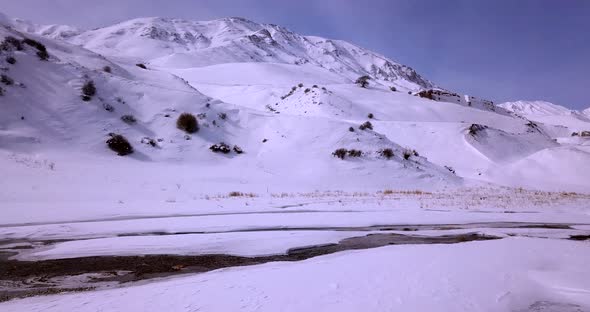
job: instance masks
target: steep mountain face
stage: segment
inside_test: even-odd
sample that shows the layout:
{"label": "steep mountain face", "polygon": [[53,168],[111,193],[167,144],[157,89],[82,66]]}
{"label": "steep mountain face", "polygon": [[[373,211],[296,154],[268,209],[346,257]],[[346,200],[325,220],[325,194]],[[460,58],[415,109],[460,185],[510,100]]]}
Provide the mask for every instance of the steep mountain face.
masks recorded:
{"label": "steep mountain face", "polygon": [[138,62],[145,62],[154,66],[170,68],[188,68],[201,67],[225,63],[250,62],[263,62],[293,64],[313,64],[352,80],[362,75],[368,75],[383,84],[396,86],[405,90],[415,90],[434,87],[433,83],[422,77],[411,68],[393,61],[381,55],[340,40],[334,40],[311,36],[303,36],[276,25],[256,23],[242,18],[227,18],[211,21],[199,22],[165,18],[141,18],[94,30],[81,31],[74,28],[62,26],[36,26],[22,22],[17,25],[20,29],[48,37],[67,41],[105,55],[130,58]]}

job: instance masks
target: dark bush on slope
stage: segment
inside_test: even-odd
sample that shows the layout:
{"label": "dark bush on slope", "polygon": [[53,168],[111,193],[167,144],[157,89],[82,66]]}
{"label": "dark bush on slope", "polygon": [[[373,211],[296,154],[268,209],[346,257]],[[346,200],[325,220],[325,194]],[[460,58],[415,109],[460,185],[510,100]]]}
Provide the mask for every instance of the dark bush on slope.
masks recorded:
{"label": "dark bush on slope", "polygon": [[91,80],[89,80],[83,85],[82,90],[82,94],[85,96],[90,97],[90,98],[96,94],[96,88],[93,81]]}
{"label": "dark bush on slope", "polygon": [[136,119],[133,115],[123,115],[121,118],[122,121],[128,124],[132,124],[136,123],[137,120]]}
{"label": "dark bush on slope", "polygon": [[49,55],[47,51],[43,50],[44,51],[39,51],[36,53],[40,60],[45,61],[47,61],[49,59]]}
{"label": "dark bush on slope", "polygon": [[370,77],[366,75],[360,77],[354,82],[358,85],[363,88],[366,88],[369,84]]}
{"label": "dark bush on slope", "polygon": [[1,76],[0,74],[0,82],[1,82],[6,85],[13,85],[14,83],[13,79],[9,77],[6,75],[2,74]]}
{"label": "dark bush on slope", "polygon": [[362,155],[362,151],[354,149],[350,149],[352,150],[348,150],[348,156],[353,157],[361,157]]}
{"label": "dark bush on slope", "polygon": [[391,159],[394,155],[393,150],[390,148],[387,148],[380,150],[379,153],[381,156],[387,158],[387,159]]}
{"label": "dark bush on slope", "polygon": [[336,150],[331,154],[335,157],[339,157],[337,158],[344,159],[346,157],[348,150],[344,148],[340,148]]}
{"label": "dark bush on slope", "polygon": [[120,156],[124,156],[133,153],[133,148],[129,142],[124,136],[117,134],[113,134],[110,139],[107,140],[106,143],[110,149],[116,152]]}
{"label": "dark bush on slope", "polygon": [[23,43],[33,47],[37,49],[37,56],[42,60],[48,60],[49,56],[49,55],[45,46],[41,43],[35,40],[29,38],[25,38],[24,40],[23,38]]}
{"label": "dark bush on slope", "polygon": [[178,118],[176,124],[178,129],[182,130],[188,133],[194,133],[198,131],[199,129],[198,121],[194,115],[189,113],[182,113]]}
{"label": "dark bush on slope", "polygon": [[11,36],[7,36],[0,45],[0,50],[9,51],[15,48],[18,52],[19,51],[23,50],[23,47],[21,41],[16,38]]}

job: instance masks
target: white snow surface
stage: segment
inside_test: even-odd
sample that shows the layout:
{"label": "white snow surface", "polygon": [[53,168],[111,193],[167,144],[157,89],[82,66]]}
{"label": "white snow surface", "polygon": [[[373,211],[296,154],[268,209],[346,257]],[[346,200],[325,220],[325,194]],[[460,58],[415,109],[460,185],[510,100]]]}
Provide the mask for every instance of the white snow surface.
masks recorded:
{"label": "white snow surface", "polygon": [[536,121],[551,125],[562,126],[568,127],[572,131],[582,131],[590,129],[590,118],[589,109],[582,111],[572,110],[565,107],[544,101],[517,101],[499,104],[499,106],[513,112],[530,120]]}
{"label": "white snow surface", "polygon": [[340,253],[293,263],[271,263],[249,267],[223,269],[200,275],[161,280],[147,284],[87,293],[66,294],[10,301],[0,305],[3,311],[250,311],[388,311],[396,310],[411,311],[584,311],[590,308],[590,273],[587,269],[587,260],[590,256],[590,247],[588,243],[528,238],[509,238],[500,240],[447,245],[392,246],[375,249]]}

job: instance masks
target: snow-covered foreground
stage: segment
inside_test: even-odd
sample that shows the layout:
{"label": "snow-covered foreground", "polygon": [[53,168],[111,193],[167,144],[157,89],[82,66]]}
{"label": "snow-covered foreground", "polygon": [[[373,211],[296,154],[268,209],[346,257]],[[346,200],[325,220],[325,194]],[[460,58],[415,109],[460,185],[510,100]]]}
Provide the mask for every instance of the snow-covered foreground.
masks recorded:
{"label": "snow-covered foreground", "polygon": [[[521,101],[497,106],[488,101],[450,93],[434,98],[417,97],[417,92],[437,87],[409,67],[343,41],[299,35],[281,27],[235,18],[198,22],[159,18],[138,19],[87,32],[66,26],[38,26],[0,16],[0,68],[2,72],[0,133],[0,270],[0,299],[43,294],[35,289],[58,291],[91,285],[108,289],[0,302],[1,311],[461,311],[584,311],[590,310],[590,273],[586,263],[590,257],[590,144],[588,111],[578,113],[550,103]],[[233,265],[213,263],[203,274],[121,284],[115,279],[99,285],[95,279],[107,271],[96,269],[68,275],[67,267],[42,266],[63,260],[73,265],[89,256],[99,262],[117,257],[140,263],[151,256],[212,256],[267,257],[259,266],[225,268]],[[135,153],[119,158],[104,142],[115,133],[126,136]],[[177,128],[176,120],[184,111],[197,117],[200,130],[189,134]],[[339,246],[338,248],[289,259],[294,249]],[[501,237],[493,241],[464,242],[467,234]],[[226,154],[213,153],[209,147],[224,141],[233,149]],[[115,271],[141,279],[141,272],[132,265]],[[459,235],[444,244],[434,244],[426,238]],[[83,89],[92,81],[97,93],[82,100]],[[361,75],[369,75],[369,85],[363,88],[353,82]],[[358,152],[335,157],[337,148]],[[176,273],[193,272],[173,263]]]}
{"label": "snow-covered foreground", "polygon": [[590,245],[586,242],[525,238],[508,238],[500,240],[444,245],[394,246],[334,254],[295,263],[270,263],[259,266],[225,269],[199,275],[176,278],[122,288],[89,293],[69,294],[19,300],[0,304],[3,311],[314,311],[586,311],[590,308],[590,271],[587,267],[587,261],[590,257]]}

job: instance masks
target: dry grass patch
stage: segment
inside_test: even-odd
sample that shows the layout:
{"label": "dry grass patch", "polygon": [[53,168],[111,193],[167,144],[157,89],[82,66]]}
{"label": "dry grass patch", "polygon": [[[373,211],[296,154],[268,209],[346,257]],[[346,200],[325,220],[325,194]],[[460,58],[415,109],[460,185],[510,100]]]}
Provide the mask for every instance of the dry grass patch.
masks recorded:
{"label": "dry grass patch", "polygon": [[247,197],[251,198],[258,197],[256,194],[252,193],[246,193],[235,191],[233,191],[228,194],[228,197]]}

